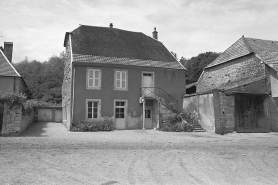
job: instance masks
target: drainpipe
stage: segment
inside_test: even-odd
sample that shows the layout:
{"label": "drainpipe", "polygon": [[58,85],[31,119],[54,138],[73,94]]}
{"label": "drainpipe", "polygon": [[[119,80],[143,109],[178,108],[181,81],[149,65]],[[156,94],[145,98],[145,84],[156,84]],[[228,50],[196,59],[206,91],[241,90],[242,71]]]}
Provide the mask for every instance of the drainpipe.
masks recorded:
{"label": "drainpipe", "polygon": [[145,99],[143,99],[143,129],[142,130],[146,129],[145,128]]}
{"label": "drainpipe", "polygon": [[14,82],[13,85],[13,92],[16,93],[16,79],[17,78],[13,77]]}

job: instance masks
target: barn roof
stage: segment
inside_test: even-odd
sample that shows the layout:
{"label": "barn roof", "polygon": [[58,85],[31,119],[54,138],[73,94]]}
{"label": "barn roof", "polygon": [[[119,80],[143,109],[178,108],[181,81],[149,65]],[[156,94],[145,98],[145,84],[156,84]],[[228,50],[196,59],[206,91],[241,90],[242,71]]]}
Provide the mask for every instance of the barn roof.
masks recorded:
{"label": "barn roof", "polygon": [[251,53],[255,53],[259,55],[263,53],[264,56],[268,53],[274,52],[278,52],[278,41],[265,40],[252,38],[248,38],[243,36],[238,40],[222,53],[222,54],[209,64],[205,67],[207,68],[215,66],[229,61],[243,56],[247,55]]}

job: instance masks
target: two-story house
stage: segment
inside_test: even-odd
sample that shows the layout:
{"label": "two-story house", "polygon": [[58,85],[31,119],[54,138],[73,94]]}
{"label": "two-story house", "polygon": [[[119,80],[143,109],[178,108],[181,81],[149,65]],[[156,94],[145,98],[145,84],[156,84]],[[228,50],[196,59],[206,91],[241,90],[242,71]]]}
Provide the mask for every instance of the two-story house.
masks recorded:
{"label": "two-story house", "polygon": [[154,128],[159,122],[160,114],[173,105],[180,109],[182,97],[185,93],[186,89],[185,78],[185,69],[157,38],[157,31],[153,31],[153,38],[146,35],[140,32],[134,32],[113,28],[112,24],[108,27],[104,27],[88,26],[82,25],[71,32],[66,33],[64,41],[64,46],[66,49],[66,60],[62,93],[63,99],[62,103],[63,109],[63,122],[69,130],[72,125],[77,125],[81,121],[97,121],[105,117],[111,117],[114,121],[114,128],[119,129]]}

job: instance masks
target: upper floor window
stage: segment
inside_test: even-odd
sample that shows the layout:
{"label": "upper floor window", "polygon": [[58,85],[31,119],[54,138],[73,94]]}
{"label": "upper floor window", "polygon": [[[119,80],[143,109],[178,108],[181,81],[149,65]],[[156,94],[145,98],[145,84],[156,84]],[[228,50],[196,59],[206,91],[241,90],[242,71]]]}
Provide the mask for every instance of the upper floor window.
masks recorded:
{"label": "upper floor window", "polygon": [[90,89],[101,89],[101,71],[100,69],[88,68],[87,71],[87,88]]}
{"label": "upper floor window", "polygon": [[126,70],[115,70],[115,83],[114,81],[115,85],[114,83],[115,90],[127,90],[128,86],[127,83],[128,85],[128,79],[127,81],[128,77],[127,76],[128,74]]}

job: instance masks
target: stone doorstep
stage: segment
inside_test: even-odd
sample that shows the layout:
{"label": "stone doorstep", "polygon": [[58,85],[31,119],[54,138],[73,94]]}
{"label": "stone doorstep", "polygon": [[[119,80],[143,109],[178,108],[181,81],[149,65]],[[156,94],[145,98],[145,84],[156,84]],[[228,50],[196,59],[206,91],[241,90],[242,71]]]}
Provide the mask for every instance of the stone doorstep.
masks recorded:
{"label": "stone doorstep", "polygon": [[18,132],[10,132],[8,133],[4,133],[0,135],[0,136],[5,137],[17,137],[21,134]]}

